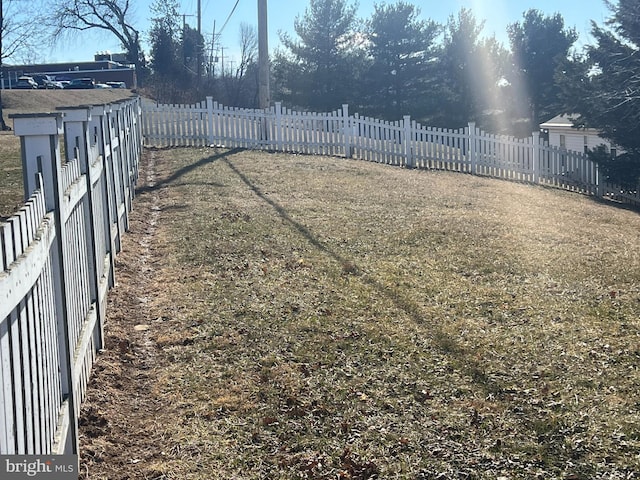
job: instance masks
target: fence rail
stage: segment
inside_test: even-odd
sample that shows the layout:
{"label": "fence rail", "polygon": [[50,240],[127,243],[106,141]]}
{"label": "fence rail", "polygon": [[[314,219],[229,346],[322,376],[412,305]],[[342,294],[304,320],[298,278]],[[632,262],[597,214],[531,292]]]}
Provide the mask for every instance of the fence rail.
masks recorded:
{"label": "fence rail", "polygon": [[209,98],[195,105],[159,105],[149,102],[143,103],[143,135],[145,145],[153,147],[182,146],[219,146],[338,156],[414,168],[449,170],[523,182],[546,185],[633,204],[640,205],[640,188],[632,191],[610,184],[600,173],[597,165],[581,152],[574,152],[547,145],[537,132],[525,139],[489,134],[480,130],[472,123],[461,129],[444,129],[421,126],[406,115],[401,121],[391,122],[350,114],[347,104],[335,112],[321,113],[298,112],[284,109],[280,103],[269,109],[259,110],[231,108],[220,105]]}
{"label": "fence rail", "polygon": [[0,454],[45,454],[78,453],[77,416],[97,350],[102,347],[107,290],[114,284],[114,256],[120,251],[122,234],[127,228],[142,145],[140,100],[132,99],[110,105],[64,108],[54,113],[13,115],[15,134],[21,138],[26,203],[20,211],[0,227]]}

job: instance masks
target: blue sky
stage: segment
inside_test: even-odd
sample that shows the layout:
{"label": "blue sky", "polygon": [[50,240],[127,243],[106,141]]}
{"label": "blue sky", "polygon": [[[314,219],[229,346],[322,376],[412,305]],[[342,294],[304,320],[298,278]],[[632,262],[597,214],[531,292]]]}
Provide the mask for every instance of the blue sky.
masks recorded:
{"label": "blue sky", "polygon": [[[506,25],[522,19],[522,13],[533,7],[546,14],[561,13],[567,26],[576,28],[580,34],[577,47],[589,43],[590,20],[594,20],[601,25],[610,14],[603,0],[526,0],[428,0],[413,0],[413,4],[419,7],[423,18],[445,23],[450,15],[455,15],[463,7],[473,10],[477,19],[486,21],[484,32],[486,36],[494,35],[507,46]],[[225,57],[232,61],[239,42],[239,28],[241,21],[257,27],[257,0],[205,0],[201,0],[202,10],[202,31],[207,40],[211,39],[214,22],[218,33],[228,17],[228,22],[221,33],[219,45],[225,47]],[[75,39],[62,41],[44,60],[58,62],[91,61],[96,52],[106,50],[117,52],[122,49],[110,35],[85,33]],[[269,46],[271,52],[279,45],[278,31],[293,32],[294,19],[297,15],[302,16],[308,5],[308,0],[268,0]],[[135,5],[134,23],[144,32],[148,31],[150,13],[148,9],[153,0],[133,1]],[[181,0],[181,13],[186,15],[186,22],[196,28],[197,0]],[[368,18],[379,1],[360,0],[358,14],[362,18]],[[236,1],[238,2],[235,12],[230,16]]]}

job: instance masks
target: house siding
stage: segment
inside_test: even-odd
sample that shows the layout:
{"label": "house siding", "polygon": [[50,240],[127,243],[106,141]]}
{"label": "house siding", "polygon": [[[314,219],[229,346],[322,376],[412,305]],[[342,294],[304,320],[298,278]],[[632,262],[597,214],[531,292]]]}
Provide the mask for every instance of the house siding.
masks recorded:
{"label": "house siding", "polygon": [[[548,139],[549,145],[574,151],[584,152],[585,144],[589,149],[593,149],[598,146],[604,144],[610,151],[611,147],[611,143],[599,136],[597,129],[587,128],[579,128],[573,127],[568,119],[564,116],[560,116],[540,125],[540,129],[548,131]],[[564,135],[564,142],[560,137]]]}
{"label": "house siding", "polygon": [[568,150],[583,152],[585,144],[585,136],[587,139],[586,145],[591,149],[603,144],[609,149],[611,148],[610,142],[598,136],[596,133],[584,131],[576,132],[575,130],[567,129],[555,129],[549,128],[549,145],[553,146],[562,147],[561,135],[565,135],[565,148]]}

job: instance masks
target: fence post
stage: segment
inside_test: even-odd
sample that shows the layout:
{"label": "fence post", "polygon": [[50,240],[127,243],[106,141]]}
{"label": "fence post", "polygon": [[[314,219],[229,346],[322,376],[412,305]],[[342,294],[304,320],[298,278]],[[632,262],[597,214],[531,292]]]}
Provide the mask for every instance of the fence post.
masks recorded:
{"label": "fence post", "polygon": [[602,173],[600,169],[600,167],[596,162],[595,166],[596,182],[597,197],[601,198],[605,196],[605,184]]}
{"label": "fence post", "polygon": [[133,207],[132,203],[135,195],[135,177],[133,161],[132,146],[129,124],[129,110],[126,102],[114,102],[115,107],[113,111],[117,110],[118,128],[118,133],[120,144],[120,149],[122,165],[123,179],[123,185],[125,186],[126,200],[127,230],[128,230],[128,220],[130,212]]}
{"label": "fence post", "polygon": [[[90,112],[86,106],[80,106],[78,107],[60,107],[55,110],[62,112],[64,121],[64,138],[66,159],[68,162],[73,160],[77,149],[78,151],[79,160],[86,158],[88,154],[88,129],[87,124],[91,117]],[[84,163],[81,160],[80,164],[81,174],[87,173]]]}
{"label": "fence post", "polygon": [[213,146],[215,143],[214,139],[213,116],[214,105],[212,96],[207,96],[206,99],[207,110],[208,122],[208,140],[209,146]]}
{"label": "fence post", "polygon": [[[85,178],[86,191],[82,204],[84,220],[84,235],[86,239],[88,249],[87,254],[87,269],[89,284],[90,305],[95,305],[97,327],[93,333],[97,350],[103,347],[102,333],[104,322],[103,312],[107,310],[102,303],[99,293],[100,277],[99,273],[98,262],[103,260],[98,257],[96,224],[94,192],[92,176],[92,165],[97,159],[92,152],[89,130],[89,123],[92,119],[90,107],[77,107],[57,108],[64,114],[65,144],[65,150],[68,162],[73,160],[72,154],[77,154],[77,159],[81,175]],[[125,145],[126,155],[130,154],[129,147]],[[127,162],[129,171],[131,169],[130,162]]]}
{"label": "fence post", "polygon": [[540,156],[540,132],[535,130],[532,134],[532,139],[533,143],[532,148],[532,152],[533,156],[531,168],[532,170],[532,182],[535,184],[539,183],[539,174],[540,166],[539,168]]}
{"label": "fence post", "polygon": [[403,117],[403,142],[402,142],[404,146],[403,150],[403,154],[405,158],[405,168],[414,168],[413,155],[411,128],[411,118],[408,114]]}
{"label": "fence post", "polygon": [[470,163],[471,173],[473,175],[477,175],[477,163],[476,140],[476,126],[475,122],[468,122],[468,151]]}
{"label": "fence post", "polygon": [[119,238],[122,239],[122,232],[129,230],[129,216],[131,205],[131,201],[128,189],[129,185],[127,179],[129,175],[127,159],[125,149],[125,144],[123,140],[122,122],[123,122],[121,109],[122,107],[117,103],[112,104],[109,117],[110,121],[110,132],[112,140],[112,160],[114,163],[114,170],[118,187],[118,197],[117,202],[119,226],[120,230]]}
{"label": "fence post", "polygon": [[64,193],[62,189],[62,181],[59,175],[62,169],[59,140],[63,132],[63,114],[59,112],[46,114],[16,114],[11,116],[14,121],[14,134],[21,139],[23,168],[25,179],[25,194],[31,195],[37,186],[36,176],[38,172],[42,174],[46,211],[53,211],[55,223],[56,237],[52,246],[51,265],[54,291],[56,296],[61,301],[55,303],[59,361],[63,404],[61,408],[63,420],[60,427],[57,453],[77,453],[79,449],[77,430],[77,412],[75,402],[75,389],[73,383],[73,366],[74,346],[70,345],[70,338],[65,271],[66,262],[63,243],[66,236],[62,208]]}
{"label": "fence post", "polygon": [[122,203],[123,194],[121,189],[119,151],[118,139],[114,137],[115,127],[115,121],[113,104],[105,105],[103,122],[104,150],[105,161],[107,168],[107,182],[109,205],[111,216],[111,223],[110,228],[112,239],[112,254],[114,255],[120,251],[122,246],[122,240],[124,229],[121,223],[120,206]]}
{"label": "fence post", "polygon": [[136,174],[136,183],[138,179],[139,169],[139,164],[143,149],[142,124],[142,102],[141,97],[137,97],[129,103],[133,113],[131,129],[132,128],[137,157]]}
{"label": "fence post", "polygon": [[275,146],[276,151],[283,151],[282,144],[283,135],[282,128],[282,102],[275,102],[275,117],[276,121],[275,122],[276,130],[275,134],[276,140],[276,148]]}
{"label": "fence post", "polygon": [[110,257],[108,277],[108,288],[114,287],[115,281],[115,268],[116,240],[111,227],[117,222],[117,214],[114,213],[112,205],[115,202],[112,176],[111,157],[106,136],[107,129],[106,122],[106,117],[107,108],[104,104],[97,106],[93,106],[91,110],[91,121],[90,125],[93,130],[98,154],[102,161],[102,173],[101,188],[104,201],[104,212],[103,217],[105,236],[106,250]]}
{"label": "fence post", "polygon": [[138,175],[137,171],[138,167],[137,162],[136,147],[134,143],[134,137],[132,125],[132,119],[133,113],[130,102],[125,100],[117,102],[120,108],[120,122],[121,140],[123,144],[125,163],[127,170],[127,179],[129,207],[128,213],[133,208],[132,203],[135,196],[135,185],[137,181]]}
{"label": "fence post", "polygon": [[[37,176],[39,172],[38,157],[51,161],[54,156],[59,153],[59,137],[63,132],[61,113],[51,113],[47,114],[14,114],[9,116],[14,120],[14,135],[20,137],[21,141],[22,162],[25,202],[38,187]],[[51,197],[52,191],[50,183],[51,179],[47,177],[45,184],[46,205],[49,212],[56,207],[55,199]]]}
{"label": "fence post", "polygon": [[351,131],[349,115],[349,109],[348,104],[342,104],[342,130],[344,133],[344,154],[345,158],[352,158],[351,137]]}

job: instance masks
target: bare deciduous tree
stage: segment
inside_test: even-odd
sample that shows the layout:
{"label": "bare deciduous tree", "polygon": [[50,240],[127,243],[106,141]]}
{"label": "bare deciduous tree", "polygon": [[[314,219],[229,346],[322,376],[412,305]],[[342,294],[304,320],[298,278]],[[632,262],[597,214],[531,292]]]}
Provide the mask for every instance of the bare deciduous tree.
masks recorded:
{"label": "bare deciduous tree", "polygon": [[28,2],[25,0],[0,0],[0,5],[2,12],[0,24],[2,39],[2,60],[23,58],[31,54],[36,41],[41,41],[43,35],[37,35],[41,29],[41,20],[36,13],[36,9],[35,2]]}
{"label": "bare deciduous tree", "polygon": [[242,22],[240,26],[240,51],[241,57],[239,66],[235,77],[243,77],[247,71],[249,66],[256,63],[258,51],[258,37],[256,28],[252,25]]}
{"label": "bare deciduous tree", "polygon": [[54,38],[58,38],[68,32],[81,32],[94,29],[102,30],[111,33],[119,40],[127,55],[127,60],[138,68],[141,64],[140,32],[133,23],[134,17],[133,7],[135,2],[129,0],[55,0],[49,8],[50,14],[48,18],[48,23],[52,27]]}
{"label": "bare deciduous tree", "polygon": [[[42,40],[37,33],[41,33],[41,20],[37,14],[37,2],[22,0],[0,0],[0,67],[9,59],[26,58],[34,52],[34,44]],[[4,120],[1,94],[0,90],[0,129],[4,131],[8,128]]]}
{"label": "bare deciduous tree", "polygon": [[256,28],[242,21],[239,32],[240,60],[237,67],[230,71],[231,76],[225,76],[223,71],[223,84],[229,102],[234,105],[238,105],[255,106],[257,99],[257,81],[258,36]]}

